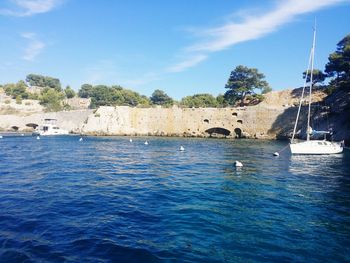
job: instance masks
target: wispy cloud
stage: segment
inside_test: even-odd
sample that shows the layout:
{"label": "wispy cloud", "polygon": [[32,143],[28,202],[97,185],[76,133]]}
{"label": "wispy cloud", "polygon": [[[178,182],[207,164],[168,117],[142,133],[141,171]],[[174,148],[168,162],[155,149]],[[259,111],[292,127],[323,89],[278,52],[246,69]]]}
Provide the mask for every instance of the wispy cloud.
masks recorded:
{"label": "wispy cloud", "polygon": [[0,9],[0,14],[5,15],[16,16],[21,17],[30,16],[43,13],[46,13],[52,10],[58,6],[62,3],[62,0],[11,0],[11,2],[13,6],[12,8],[4,9]]}
{"label": "wispy cloud", "polygon": [[22,59],[29,61],[33,61],[42,51],[45,47],[46,46],[45,43],[44,43],[38,39],[35,33],[23,33],[21,36],[27,40],[28,42],[27,46],[24,51],[24,56],[23,54]]}
{"label": "wispy cloud", "polygon": [[198,54],[193,56],[192,56],[172,66],[167,69],[167,72],[179,72],[183,71],[187,69],[195,66],[206,59],[207,59],[207,55],[202,54]]}
{"label": "wispy cloud", "polygon": [[315,11],[344,2],[349,2],[349,0],[320,0],[316,1],[304,0],[289,0],[280,2],[270,11],[266,11],[262,14],[250,13],[245,11],[239,12],[240,22],[231,21],[219,26],[205,29],[194,30],[192,27],[193,34],[201,37],[201,40],[185,48],[183,53],[191,59],[185,59],[170,67],[170,71],[175,72],[179,72],[195,66],[208,58],[210,53],[217,52],[231,47],[235,45],[246,41],[258,39],[267,35],[277,30],[282,26],[294,20],[297,16]]}

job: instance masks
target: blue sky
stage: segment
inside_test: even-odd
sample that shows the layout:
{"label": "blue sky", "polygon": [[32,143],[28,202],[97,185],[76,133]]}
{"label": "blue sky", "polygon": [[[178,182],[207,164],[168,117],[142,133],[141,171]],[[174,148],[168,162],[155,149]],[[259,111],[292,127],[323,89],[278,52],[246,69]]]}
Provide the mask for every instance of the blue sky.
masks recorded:
{"label": "blue sky", "polygon": [[328,55],[336,49],[336,44],[345,36],[350,33],[350,0],[286,0],[282,1],[184,0],[171,1],[155,0],[137,0],[123,1],[97,0],[93,1],[79,0],[0,0],[0,33],[2,37],[0,44],[0,84],[16,82],[31,73],[55,77],[59,78],[64,86],[69,85],[77,91],[83,83],[114,85],[120,85],[148,96],[156,89],[164,90],[167,94],[176,99],[199,93],[209,93],[215,95],[225,92],[225,85],[231,71],[238,65],[258,68],[274,90],[297,87],[303,85],[302,72],[306,69],[312,38],[312,28],[316,17],[317,24],[316,68],[323,69],[328,60]]}

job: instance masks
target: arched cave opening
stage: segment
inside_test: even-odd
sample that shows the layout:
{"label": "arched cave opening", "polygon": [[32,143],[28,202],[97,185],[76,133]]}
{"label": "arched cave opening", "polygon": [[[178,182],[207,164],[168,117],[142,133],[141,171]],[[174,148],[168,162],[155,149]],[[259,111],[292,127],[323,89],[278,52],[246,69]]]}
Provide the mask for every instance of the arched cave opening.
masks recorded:
{"label": "arched cave opening", "polygon": [[218,127],[212,127],[214,128],[207,129],[205,132],[209,134],[210,137],[219,138],[221,138],[229,136],[231,132],[228,130],[224,128]]}
{"label": "arched cave opening", "polygon": [[238,138],[242,138],[242,130],[240,128],[236,128],[234,129],[235,135],[235,137]]}
{"label": "arched cave opening", "polygon": [[237,123],[243,124],[243,121],[241,120],[237,120]]}
{"label": "arched cave opening", "polygon": [[28,127],[32,127],[30,128],[37,129],[35,128],[39,126],[40,125],[33,123],[27,123],[26,126]]}
{"label": "arched cave opening", "polygon": [[206,123],[209,123],[209,120],[208,119],[204,119],[205,124]]}
{"label": "arched cave opening", "polygon": [[18,131],[19,129],[19,127],[17,126],[13,126],[11,127],[14,131]]}
{"label": "arched cave opening", "polygon": [[237,112],[233,112],[232,115],[236,117],[238,116],[238,113]]}

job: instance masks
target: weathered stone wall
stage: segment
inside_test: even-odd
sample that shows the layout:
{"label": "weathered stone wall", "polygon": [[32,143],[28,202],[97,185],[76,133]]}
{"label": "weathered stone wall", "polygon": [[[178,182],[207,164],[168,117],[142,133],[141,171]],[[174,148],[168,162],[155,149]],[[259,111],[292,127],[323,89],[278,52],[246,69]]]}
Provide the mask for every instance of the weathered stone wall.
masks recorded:
{"label": "weathered stone wall", "polygon": [[268,132],[279,114],[284,111],[284,107],[268,107],[258,106],[239,108],[184,108],[184,109],[176,107],[168,108],[133,108],[121,106],[117,107],[100,107],[95,113],[91,114],[83,125],[82,130],[83,133],[93,135],[150,135],[173,136],[193,136],[198,137],[217,136],[236,137],[241,136],[245,137],[272,138],[276,135]]}
{"label": "weathered stone wall", "polygon": [[276,133],[269,131],[279,115],[284,112],[285,108],[281,107],[271,107],[258,105],[256,106],[237,108],[179,108],[175,106],[171,108],[135,108],[124,106],[112,107],[104,106],[95,111],[91,110],[83,110],[67,111],[52,113],[34,113],[26,112],[26,114],[6,114],[0,115],[0,130],[13,130],[13,127],[17,127],[19,131],[30,131],[29,123],[41,124],[45,118],[54,118],[58,120],[57,125],[74,133],[82,133],[90,135],[143,135],[166,136],[183,136],[206,137],[210,136],[219,137],[241,137],[274,138]]}
{"label": "weathered stone wall", "polygon": [[[60,127],[75,133],[82,133],[90,135],[145,135],[166,136],[223,137],[229,137],[272,138],[289,136],[293,129],[297,108],[292,106],[297,104],[297,100],[300,96],[300,89],[268,93],[264,102],[255,106],[231,108],[180,108],[175,106],[171,108],[133,108],[125,106],[111,107],[104,106],[96,110],[81,110],[52,113],[43,113],[40,105],[28,104],[16,105],[5,103],[3,97],[0,104],[0,130],[13,130],[13,127],[17,127],[19,131],[30,131],[27,123],[41,124],[45,118],[56,118]],[[336,96],[340,101],[326,103],[331,106],[326,117],[319,117],[319,127],[326,129],[332,127],[335,132],[334,140],[346,139],[350,140],[349,128],[344,126],[348,120],[347,108],[349,103],[342,98],[349,97],[347,93]],[[318,91],[312,101],[322,101],[324,95]],[[316,113],[314,117],[318,117]],[[21,109],[15,107],[22,107]]]}
{"label": "weathered stone wall", "polygon": [[57,125],[62,128],[75,133],[80,133],[82,127],[84,123],[92,112],[92,110],[78,110],[74,111],[68,111],[48,113],[37,113],[23,116],[19,115],[0,115],[0,130],[10,131],[17,127],[19,131],[32,131],[32,129],[26,125],[32,123],[38,125],[42,124],[44,119],[48,118],[52,118],[57,119]]}

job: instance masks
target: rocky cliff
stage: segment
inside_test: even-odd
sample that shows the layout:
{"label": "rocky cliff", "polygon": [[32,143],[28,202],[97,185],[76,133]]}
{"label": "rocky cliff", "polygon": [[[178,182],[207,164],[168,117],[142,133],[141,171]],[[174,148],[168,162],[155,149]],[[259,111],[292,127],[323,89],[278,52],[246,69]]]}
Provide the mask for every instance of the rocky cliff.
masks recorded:
{"label": "rocky cliff", "polygon": [[[74,133],[83,133],[89,135],[145,135],[168,136],[219,137],[233,138],[238,137],[261,138],[286,138],[292,131],[296,114],[298,101],[300,96],[300,89],[293,90],[275,91],[268,94],[263,102],[254,106],[230,108],[180,108],[175,106],[171,108],[134,108],[123,106],[115,107],[103,106],[94,111],[90,110],[69,111],[53,113],[45,113],[36,105],[27,111],[23,109],[12,112],[8,107],[4,112],[4,107],[0,107],[0,130],[11,130],[15,128],[21,131],[30,131],[29,123],[40,124],[44,118],[57,118],[59,126]],[[326,98],[326,93],[317,90],[313,95],[313,116],[321,129],[333,128],[335,140],[350,139],[349,126],[349,114],[350,96],[349,92],[339,91]],[[316,106],[320,106],[318,111]],[[297,129],[302,129],[302,125]]]}

